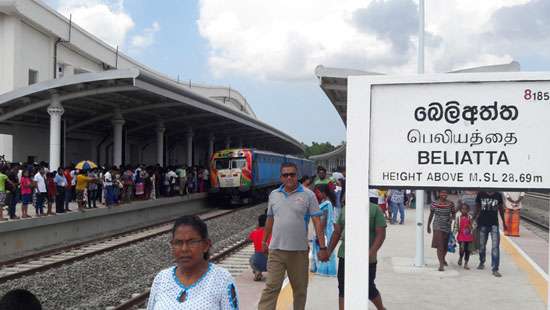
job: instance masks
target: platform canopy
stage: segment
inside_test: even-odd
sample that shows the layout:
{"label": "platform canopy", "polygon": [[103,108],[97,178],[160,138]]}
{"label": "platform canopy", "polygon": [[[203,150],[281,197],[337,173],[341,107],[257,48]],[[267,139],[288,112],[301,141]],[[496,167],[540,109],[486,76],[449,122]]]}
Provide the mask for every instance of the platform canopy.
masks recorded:
{"label": "platform canopy", "polygon": [[192,86],[184,85],[139,69],[121,69],[92,73],[86,73],[68,76],[35,84],[0,95],[0,122],[7,123],[32,124],[47,127],[50,121],[47,111],[53,94],[57,95],[64,109],[63,117],[67,133],[75,131],[93,133],[103,133],[107,135],[112,133],[112,119],[119,114],[125,119],[126,135],[153,142],[156,138],[156,129],[161,122],[166,130],[167,138],[171,141],[177,141],[192,129],[196,140],[213,136],[222,141],[228,138],[241,141],[248,145],[257,146],[275,152],[290,154],[302,154],[303,150],[302,144],[285,133],[260,121],[251,115],[225,105],[221,101],[206,97],[193,90]]}
{"label": "platform canopy", "polygon": [[[315,69],[315,74],[319,80],[321,89],[323,90],[333,105],[345,124],[347,119],[347,79],[349,76],[372,75],[383,75],[383,73],[372,72],[354,69],[338,68],[325,67],[322,65],[318,65]],[[513,60],[511,63],[485,66],[455,70],[447,73],[462,73],[485,72],[515,72],[520,71],[520,64]]]}
{"label": "platform canopy", "polygon": [[319,80],[321,88],[325,93],[346,125],[347,117],[347,79],[349,76],[368,75],[381,75],[382,73],[371,72],[353,69],[335,68],[325,67],[319,64],[315,69],[315,74]]}

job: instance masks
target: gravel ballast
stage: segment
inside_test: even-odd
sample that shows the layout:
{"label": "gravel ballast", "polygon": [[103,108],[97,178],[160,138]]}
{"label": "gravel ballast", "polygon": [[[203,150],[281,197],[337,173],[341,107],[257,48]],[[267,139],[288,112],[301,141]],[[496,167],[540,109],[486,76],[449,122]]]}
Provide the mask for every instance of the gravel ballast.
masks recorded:
{"label": "gravel ballast", "polygon": [[[37,296],[42,303],[44,309],[104,309],[109,306],[117,305],[123,298],[128,298],[135,293],[140,293],[151,285],[153,278],[159,271],[172,265],[172,258],[169,244],[170,234],[165,234],[130,246],[121,248],[50,270],[0,284],[0,297],[11,289],[20,288],[27,289]],[[266,203],[255,207],[241,210],[234,213],[207,221],[210,237],[213,243],[212,254],[245,237],[254,228],[257,222],[257,217],[265,211]]]}

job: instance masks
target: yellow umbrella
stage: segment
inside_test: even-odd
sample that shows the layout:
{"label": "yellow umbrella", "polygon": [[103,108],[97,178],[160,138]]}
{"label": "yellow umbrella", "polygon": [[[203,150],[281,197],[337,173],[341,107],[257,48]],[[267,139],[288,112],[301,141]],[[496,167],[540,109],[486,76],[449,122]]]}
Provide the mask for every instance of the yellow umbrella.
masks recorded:
{"label": "yellow umbrella", "polygon": [[75,168],[79,170],[88,170],[92,169],[97,168],[97,165],[93,162],[89,160],[84,160],[76,164]]}

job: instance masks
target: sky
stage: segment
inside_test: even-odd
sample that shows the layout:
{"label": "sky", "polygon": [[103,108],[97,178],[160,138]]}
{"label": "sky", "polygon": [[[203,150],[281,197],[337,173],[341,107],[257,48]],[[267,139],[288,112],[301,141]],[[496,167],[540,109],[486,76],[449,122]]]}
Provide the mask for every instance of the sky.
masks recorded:
{"label": "sky", "polygon": [[[71,13],[74,22],[138,61],[176,79],[232,87],[245,96],[260,120],[274,126],[308,145],[313,141],[337,144],[345,140],[345,127],[337,113],[319,86],[314,70],[316,66],[348,68],[392,74],[415,74],[417,65],[418,0],[230,0],[45,0],[47,4],[67,16]],[[520,63],[522,71],[550,71],[550,0],[425,0],[425,73],[438,73],[478,66],[508,63],[514,60]]]}

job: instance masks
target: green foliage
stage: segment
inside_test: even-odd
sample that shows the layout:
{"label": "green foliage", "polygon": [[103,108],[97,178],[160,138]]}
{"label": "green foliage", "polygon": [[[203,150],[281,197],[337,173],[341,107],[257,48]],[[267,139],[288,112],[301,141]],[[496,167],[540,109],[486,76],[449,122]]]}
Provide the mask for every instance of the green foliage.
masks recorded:
{"label": "green foliage", "polygon": [[312,142],[312,143],[311,147],[303,143],[305,149],[305,153],[304,154],[306,158],[309,158],[310,156],[317,155],[329,152],[334,150],[338,146],[333,146],[330,142],[326,142],[322,143]]}

